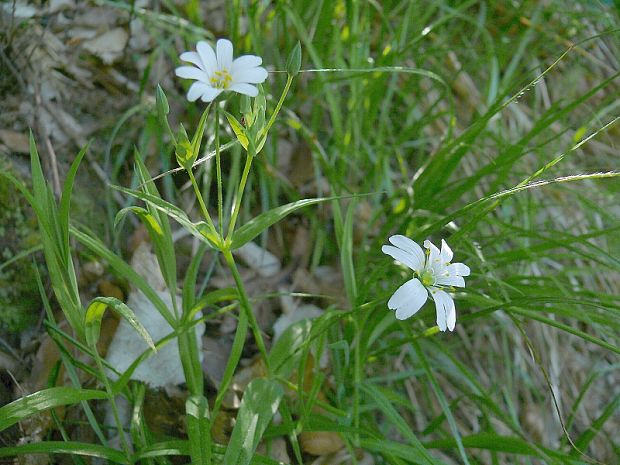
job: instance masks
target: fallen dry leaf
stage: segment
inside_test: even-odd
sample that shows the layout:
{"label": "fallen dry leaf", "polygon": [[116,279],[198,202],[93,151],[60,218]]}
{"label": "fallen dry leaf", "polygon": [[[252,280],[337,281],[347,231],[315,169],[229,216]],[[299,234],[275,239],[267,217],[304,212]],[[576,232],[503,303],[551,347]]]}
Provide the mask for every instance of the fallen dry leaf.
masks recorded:
{"label": "fallen dry leaf", "polygon": [[6,129],[0,129],[0,140],[12,151],[18,153],[29,154],[29,143],[28,136],[24,133]]}
{"label": "fallen dry leaf", "polygon": [[261,277],[271,277],[276,275],[280,271],[281,267],[280,261],[275,255],[253,242],[248,242],[234,251],[235,255],[239,256],[249,267],[257,272]]}
{"label": "fallen dry leaf", "polygon": [[[179,354],[178,341],[174,339],[142,362],[134,372],[131,378],[142,381],[153,387],[168,387],[183,383],[185,378]],[[122,319],[110,345],[107,357],[108,362],[118,370],[122,372],[126,370],[138,356],[148,349],[146,342],[140,337],[126,320]],[[173,329],[146,296],[139,290],[131,289],[127,303],[155,342],[170,334]],[[155,255],[150,252],[148,243],[142,243],[135,252],[131,263],[133,268],[146,280],[171,311],[173,307],[171,294],[166,289]],[[205,326],[203,322],[195,327],[196,338],[199,342]],[[181,297],[176,295],[177,302],[181,303]],[[195,318],[199,318],[203,315],[199,313]],[[203,355],[200,350],[201,361]]]}
{"label": "fallen dry leaf", "polygon": [[302,432],[299,436],[300,444],[304,452],[312,455],[319,456],[335,453],[344,447],[344,443],[338,434],[334,432],[316,431],[310,432]]}
{"label": "fallen dry leaf", "polygon": [[117,27],[93,38],[82,42],[82,47],[101,59],[106,64],[111,64],[120,58],[122,55],[129,39],[129,36],[125,29]]}

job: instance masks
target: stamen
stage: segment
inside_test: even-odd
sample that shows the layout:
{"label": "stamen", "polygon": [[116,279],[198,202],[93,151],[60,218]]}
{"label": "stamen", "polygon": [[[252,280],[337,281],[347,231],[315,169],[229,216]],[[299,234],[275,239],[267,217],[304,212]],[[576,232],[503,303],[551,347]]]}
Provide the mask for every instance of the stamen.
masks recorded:
{"label": "stamen", "polygon": [[228,70],[225,69],[221,70],[215,71],[210,79],[210,82],[213,87],[220,89],[228,89],[232,81],[232,77]]}

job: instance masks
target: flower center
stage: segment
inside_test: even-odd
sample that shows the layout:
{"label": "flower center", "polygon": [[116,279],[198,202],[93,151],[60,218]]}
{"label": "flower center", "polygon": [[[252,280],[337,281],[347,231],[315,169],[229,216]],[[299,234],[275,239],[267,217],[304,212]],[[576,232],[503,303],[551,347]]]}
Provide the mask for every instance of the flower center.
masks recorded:
{"label": "flower center", "polygon": [[232,81],[232,77],[230,73],[226,69],[222,69],[214,72],[210,79],[210,82],[213,87],[220,89],[228,89]]}
{"label": "flower center", "polygon": [[435,277],[433,271],[429,269],[425,269],[419,276],[421,281],[424,286],[430,286],[434,284],[435,282]]}

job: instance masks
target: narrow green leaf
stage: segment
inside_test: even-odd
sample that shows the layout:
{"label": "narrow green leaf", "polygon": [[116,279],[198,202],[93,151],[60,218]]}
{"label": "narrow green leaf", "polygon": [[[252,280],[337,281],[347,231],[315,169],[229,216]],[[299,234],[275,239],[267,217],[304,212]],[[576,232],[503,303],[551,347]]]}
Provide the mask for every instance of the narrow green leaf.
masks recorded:
{"label": "narrow green leaf", "polygon": [[151,194],[146,193],[118,186],[111,186],[115,189],[144,201],[160,211],[165,213],[177,222],[193,235],[209,245],[210,247],[214,248],[212,240],[208,233],[209,229],[207,224],[203,221],[194,223],[190,220],[185,212],[171,203],[167,202],[162,199]]}
{"label": "narrow green leaf", "polygon": [[187,429],[189,440],[191,463],[201,465],[211,465],[211,436],[210,432],[211,424],[210,422],[208,400],[203,396],[195,395],[189,397],[186,402],[186,409]]}
{"label": "narrow green leaf", "polygon": [[130,463],[122,452],[109,447],[93,444],[77,442],[51,441],[42,441],[44,442],[31,443],[13,447],[0,448],[0,457],[6,457],[27,455],[34,454],[63,454],[78,455],[105,459],[113,463],[126,464]]}
{"label": "narrow green leaf", "polygon": [[590,427],[580,435],[575,442],[577,450],[573,449],[570,454],[573,456],[578,457],[580,453],[579,451],[585,451],[590,443],[599,432],[604,425],[620,408],[620,392],[615,397],[606,407],[600,416],[594,420]]}
{"label": "narrow green leaf", "polygon": [[[392,455],[406,460],[410,464],[438,464],[445,463],[436,458],[432,457],[426,453],[422,453],[419,448],[410,445],[399,443],[386,439],[361,439],[361,446],[365,449],[377,453],[382,454],[389,459]],[[391,460],[387,463],[393,463]]]}
{"label": "narrow green leaf", "polygon": [[195,301],[196,283],[201,263],[205,253],[208,248],[207,244],[201,243],[196,252],[193,256],[185,273],[184,283],[183,281],[182,299],[183,315],[187,317],[194,305]]}
{"label": "narrow green leaf", "polygon": [[129,323],[153,351],[156,350],[152,339],[143,325],[139,322],[134,313],[127,305],[118,299],[113,297],[97,297],[92,300],[87,309],[85,317],[85,322],[87,330],[87,335],[90,339],[90,343],[94,345],[98,340],[100,324],[104,314],[107,308],[111,308]]}
{"label": "narrow green leaf", "polygon": [[50,408],[78,403],[82,401],[97,399],[105,399],[109,396],[105,392],[96,390],[80,389],[68,387],[55,387],[34,393],[19,399],[0,408],[0,432],[29,416],[46,410]]}
{"label": "narrow green leaf", "polygon": [[351,307],[355,306],[357,298],[357,287],[355,273],[355,269],[353,263],[353,219],[356,206],[356,200],[352,199],[347,211],[344,224],[341,232],[342,236],[340,242],[340,257],[341,267],[343,275],[348,302]]}
{"label": "narrow green leaf", "polygon": [[123,260],[111,251],[98,239],[76,229],[71,226],[70,232],[77,240],[97,255],[106,260],[113,269],[120,275],[126,278],[142,292],[143,292],[150,301],[173,328],[177,322],[168,307],[154,290],[150,286],[147,281],[143,278],[130,266]]}
{"label": "narrow green leaf", "polygon": [[256,448],[277,409],[283,394],[283,389],[276,381],[265,379],[254,379],[247,387],[240,406],[236,422],[223,461],[223,465],[246,465],[250,464]]}
{"label": "narrow green leaf", "polygon": [[301,355],[300,349],[307,340],[312,328],[312,320],[302,320],[288,327],[277,341],[272,347],[269,354],[269,365],[273,373],[284,379],[288,379],[298,364],[298,360]]}
{"label": "narrow green leaf", "polygon": [[[558,459],[562,463],[580,465],[585,462],[571,459],[568,455],[545,448],[534,443],[529,442],[517,437],[508,436],[504,436],[492,433],[479,433],[473,435],[462,437],[462,443],[467,448],[473,448],[505,453],[539,457],[545,459]],[[424,444],[431,449],[451,449],[456,447],[456,441],[450,438],[431,441]]]}
{"label": "narrow green leaf", "polygon": [[[445,464],[445,462],[431,456],[426,449],[418,439],[409,426],[385,395],[371,383],[361,383],[360,388],[369,395],[386,417],[390,424],[394,426],[400,433],[411,445],[406,449],[415,452],[415,456],[419,457],[417,462],[432,465]],[[382,443],[386,441],[379,441]]]}
{"label": "narrow green leaf", "polygon": [[70,203],[74,181],[80,164],[85,154],[89,147],[89,143],[86,146],[82,148],[74,160],[72,164],[65,180],[59,207],[59,214],[58,221],[61,227],[62,233],[62,244],[68,251],[69,245],[69,233],[68,229],[70,212]]}
{"label": "narrow green leaf", "polygon": [[301,208],[312,205],[335,199],[336,197],[328,198],[317,198],[301,200],[277,207],[261,214],[257,216],[234,232],[232,239],[232,250],[239,248],[259,235],[270,226],[276,223],[295,211]]}

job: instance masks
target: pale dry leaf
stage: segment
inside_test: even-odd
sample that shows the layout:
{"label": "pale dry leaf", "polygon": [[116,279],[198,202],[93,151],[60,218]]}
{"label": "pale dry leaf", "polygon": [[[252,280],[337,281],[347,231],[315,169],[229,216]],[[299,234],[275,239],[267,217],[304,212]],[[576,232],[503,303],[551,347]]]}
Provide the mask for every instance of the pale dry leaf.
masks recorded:
{"label": "pale dry leaf", "polygon": [[64,10],[75,9],[76,5],[75,0],[49,0],[48,12],[51,14],[60,12]]}
{"label": "pale dry leaf", "polygon": [[262,441],[257,448],[257,453],[266,456],[283,464],[288,464],[292,462],[288,454],[286,441],[281,437],[277,437],[269,440],[269,447]]}
{"label": "pale dry leaf", "polygon": [[1,18],[6,24],[12,23],[18,23],[31,18],[35,16],[37,12],[37,8],[25,2],[5,2],[0,6]]}
{"label": "pale dry leaf", "polygon": [[[144,361],[134,372],[131,378],[142,381],[153,387],[168,387],[186,382],[180,358],[177,339],[174,339]],[[138,356],[148,349],[146,342],[140,337],[126,320],[122,319],[111,343],[108,352],[107,359],[110,364],[121,372],[125,371]],[[152,339],[156,342],[171,333],[173,329],[158,311],[148,298],[139,290],[131,289],[127,304],[134,312],[138,320],[142,323]],[[142,243],[136,251],[132,260],[132,265],[139,274],[148,281],[151,286],[171,311],[173,307],[170,292],[163,290],[165,286],[155,255],[148,251],[148,244]],[[206,326],[202,323],[195,326],[196,337],[199,342]],[[182,298],[177,295],[176,300],[179,305]],[[204,354],[200,351],[201,362]],[[195,318],[199,318],[203,315],[199,313]],[[110,373],[111,378],[116,376]]]}
{"label": "pale dry leaf", "polygon": [[281,267],[280,261],[275,255],[253,242],[249,242],[235,250],[235,254],[241,258],[247,265],[262,277],[271,277],[276,275],[280,271]]}
{"label": "pale dry leaf", "polygon": [[29,153],[29,142],[28,137],[26,133],[14,131],[9,129],[0,129],[0,140],[13,152],[26,154]]}
{"label": "pale dry leaf", "polygon": [[224,373],[232,345],[232,343],[229,337],[220,337],[217,339],[207,336],[203,336],[203,345],[204,359],[202,364],[203,372],[214,387],[219,388],[220,383]]}
{"label": "pale dry leaf", "polygon": [[94,55],[98,57],[106,64],[111,64],[119,59],[122,55],[127,44],[129,37],[128,33],[122,28],[114,28],[103,33],[91,39],[86,40],[82,43],[82,47]]}
{"label": "pale dry leaf", "polygon": [[322,315],[324,311],[318,307],[312,304],[306,304],[301,306],[288,313],[283,313],[276,321],[273,326],[274,336],[274,344],[286,329],[293,324],[306,319],[313,319]]}

